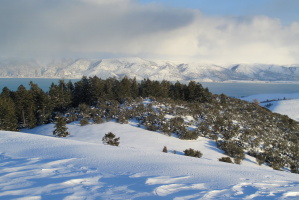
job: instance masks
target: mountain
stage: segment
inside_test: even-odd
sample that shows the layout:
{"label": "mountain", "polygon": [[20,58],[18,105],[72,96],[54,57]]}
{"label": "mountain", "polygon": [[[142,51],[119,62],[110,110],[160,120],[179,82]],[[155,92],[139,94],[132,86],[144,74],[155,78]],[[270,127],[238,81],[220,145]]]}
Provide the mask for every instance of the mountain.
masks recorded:
{"label": "mountain", "polygon": [[[52,134],[54,125],[50,124],[26,130],[29,133],[0,131],[0,158],[1,162],[0,169],[0,199],[128,199],[138,200],[143,199],[183,199],[187,200],[196,199],[298,199],[299,194],[298,175],[287,172],[274,170],[264,165],[258,166],[253,158],[247,155],[241,165],[219,162],[218,158],[224,156],[223,152],[216,148],[215,142],[202,137],[196,140],[181,140],[158,133],[141,129],[132,124],[120,124],[112,122],[95,125],[80,126],[77,121],[67,125],[71,134],[68,138],[55,138]],[[120,145],[116,147],[102,144],[101,138],[110,131],[120,138]],[[184,156],[183,151],[188,148],[195,148],[203,153],[202,158]],[[167,146],[169,153],[162,153],[163,146]],[[176,150],[176,155],[172,152]]]}
{"label": "mountain", "polygon": [[0,77],[5,78],[9,77],[14,78],[60,78],[77,79],[83,76],[97,76],[104,79],[111,77],[121,78],[127,76],[132,78],[135,77],[139,80],[146,78],[154,80],[185,81],[193,80],[202,82],[219,81],[299,81],[299,65],[286,66],[254,64],[248,64],[228,65],[224,66],[208,64],[192,63],[180,63],[164,61],[151,61],[138,58],[122,58],[120,59],[103,59],[99,60],[83,59],[79,59],[75,60],[69,59],[58,60],[52,61],[46,64],[33,60],[26,60],[20,61],[10,60],[0,61]]}

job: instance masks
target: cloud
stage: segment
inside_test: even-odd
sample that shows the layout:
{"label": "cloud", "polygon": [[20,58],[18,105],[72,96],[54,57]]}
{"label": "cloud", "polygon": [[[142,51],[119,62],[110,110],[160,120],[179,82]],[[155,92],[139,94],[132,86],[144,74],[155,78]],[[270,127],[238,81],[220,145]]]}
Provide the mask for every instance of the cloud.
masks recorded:
{"label": "cloud", "polygon": [[195,10],[164,7],[156,4],[141,5],[136,0],[72,0],[68,1],[58,0],[21,0],[17,1],[1,0],[0,13],[0,57],[31,57],[42,58],[72,56],[99,56],[103,55],[134,56],[149,58],[218,63],[216,64],[233,63],[262,63],[285,64],[299,63],[299,24],[295,22],[289,25],[282,25],[279,20],[263,16],[258,16],[245,18],[219,17],[206,16]]}

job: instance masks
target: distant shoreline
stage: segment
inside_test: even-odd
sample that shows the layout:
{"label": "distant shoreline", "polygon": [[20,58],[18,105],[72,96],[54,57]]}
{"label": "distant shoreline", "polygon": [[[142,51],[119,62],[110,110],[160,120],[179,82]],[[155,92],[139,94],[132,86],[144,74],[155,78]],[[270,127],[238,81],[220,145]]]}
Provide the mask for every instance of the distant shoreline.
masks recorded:
{"label": "distant shoreline", "polygon": [[[197,80],[195,79],[194,81],[201,83],[240,83],[265,84],[299,84],[299,81],[270,81],[252,80],[254,81],[248,80],[227,80],[223,81],[205,80]],[[47,79],[70,80],[79,80],[85,75],[81,75],[83,76],[79,78],[75,78],[63,77],[64,78],[58,77],[0,77],[0,79]],[[177,80],[177,81],[182,82],[188,82],[193,80]],[[170,82],[176,82],[176,81],[170,80]],[[151,79],[149,80],[153,80],[155,79]],[[157,81],[161,81],[163,80],[159,80]],[[137,80],[140,81],[142,80]]]}

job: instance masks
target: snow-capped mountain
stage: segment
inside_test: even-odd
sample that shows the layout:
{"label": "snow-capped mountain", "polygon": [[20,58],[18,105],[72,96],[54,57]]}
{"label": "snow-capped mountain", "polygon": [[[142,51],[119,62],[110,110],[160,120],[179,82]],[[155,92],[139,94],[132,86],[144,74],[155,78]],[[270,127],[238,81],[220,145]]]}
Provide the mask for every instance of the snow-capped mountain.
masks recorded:
{"label": "snow-capped mountain", "polygon": [[71,79],[80,78],[84,75],[87,76],[97,76],[104,79],[110,77],[123,78],[121,77],[127,76],[132,78],[135,77],[139,80],[146,78],[149,78],[153,80],[186,81],[192,80],[199,81],[228,81],[232,80],[245,81],[299,81],[299,65],[287,66],[272,65],[252,64],[243,64],[222,66],[218,65],[194,63],[180,63],[164,61],[151,61],[138,58],[123,58],[119,59],[106,59],[96,60],[86,59],[68,60],[66,59],[57,61],[53,61],[47,64],[42,64],[35,60],[19,61],[5,60],[7,61],[0,61],[0,78],[10,77],[15,78],[19,77],[26,78],[67,78]]}

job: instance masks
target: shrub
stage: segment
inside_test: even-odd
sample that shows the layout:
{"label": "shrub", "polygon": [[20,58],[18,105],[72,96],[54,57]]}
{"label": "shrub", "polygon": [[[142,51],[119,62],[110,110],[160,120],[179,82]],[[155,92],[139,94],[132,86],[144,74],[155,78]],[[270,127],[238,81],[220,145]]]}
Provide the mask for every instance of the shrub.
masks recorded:
{"label": "shrub", "polygon": [[218,159],[220,160],[218,161],[222,162],[233,163],[230,157],[223,157]]}
{"label": "shrub", "polygon": [[198,137],[198,133],[195,131],[190,131],[188,130],[184,127],[182,127],[180,131],[180,135],[179,138],[183,140],[196,140]]}
{"label": "shrub", "polygon": [[145,124],[145,125],[147,129],[147,130],[152,131],[157,131],[158,129],[158,127],[154,124],[149,123]]}
{"label": "shrub", "polygon": [[104,120],[99,116],[97,116],[93,119],[95,124],[99,124],[104,123]]}
{"label": "shrub", "polygon": [[292,163],[290,167],[292,173],[296,173],[299,174],[299,168],[298,164],[294,164]]}
{"label": "shrub", "polygon": [[118,122],[121,124],[128,124],[128,120],[124,115],[120,115],[118,118]]}
{"label": "shrub", "polygon": [[89,120],[86,118],[82,118],[84,119],[80,120],[80,124],[81,126],[85,126],[85,125],[89,124]]}
{"label": "shrub", "polygon": [[168,151],[166,146],[165,145],[162,151],[162,152],[167,153]]}
{"label": "shrub", "polygon": [[265,162],[266,158],[264,154],[261,153],[256,155],[256,160],[259,165],[261,165]]}
{"label": "shrub", "polygon": [[226,154],[234,158],[237,158],[243,160],[245,158],[245,154],[242,148],[235,143],[236,142],[228,141],[224,141],[220,143],[219,142],[219,147],[223,150],[224,150]]}
{"label": "shrub", "polygon": [[234,157],[234,163],[237,164],[241,164],[241,160],[242,161],[240,158],[236,157],[235,159]]}
{"label": "shrub", "polygon": [[199,151],[195,150],[191,148],[187,149],[184,151],[184,153],[187,157],[188,156],[201,158],[202,157],[202,153]]}
{"label": "shrub", "polygon": [[115,138],[115,135],[111,132],[110,132],[106,134],[105,135],[102,139],[102,141],[105,145],[106,144],[114,146],[118,146],[120,142],[119,141],[120,138],[118,137],[119,138]]}

